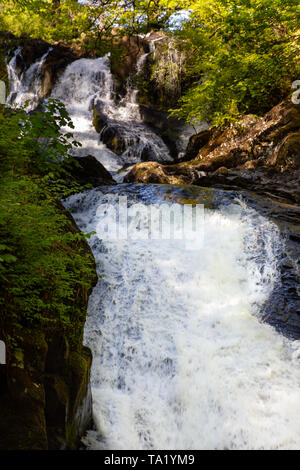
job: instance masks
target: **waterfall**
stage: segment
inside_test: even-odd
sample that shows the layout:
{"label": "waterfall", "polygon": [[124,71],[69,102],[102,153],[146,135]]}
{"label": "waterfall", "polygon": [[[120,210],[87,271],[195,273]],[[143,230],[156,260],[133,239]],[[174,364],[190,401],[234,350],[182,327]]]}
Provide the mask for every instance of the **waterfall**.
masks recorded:
{"label": "waterfall", "polygon": [[[300,372],[299,361],[300,343],[291,341],[278,334],[272,327],[261,322],[263,306],[279,281],[278,262],[283,246],[278,227],[240,201],[231,201],[226,193],[207,191],[208,197],[219,198],[220,202],[205,210],[203,239],[199,238],[193,251],[187,250],[180,240],[138,240],[100,241],[95,234],[89,240],[101,277],[89,300],[89,313],[85,330],[85,341],[93,351],[92,386],[94,417],[97,431],[89,431],[83,442],[91,449],[298,449],[300,444],[299,399]],[[86,232],[95,231],[100,218],[96,210],[102,203],[117,207],[119,195],[127,195],[129,207],[134,203],[155,206],[161,201],[177,200],[179,205],[192,195],[175,187],[132,185],[122,185],[114,188],[100,188],[70,197],[66,205],[71,211],[79,227]],[[192,197],[202,203],[205,190],[193,188]]]}
{"label": "waterfall", "polygon": [[53,48],[51,46],[46,53],[39,59],[22,72],[19,77],[17,70],[17,59],[22,56],[22,49],[20,46],[15,52],[14,56],[8,64],[7,68],[8,74],[8,78],[11,84],[10,92],[6,101],[8,105],[18,107],[25,106],[27,111],[33,110],[39,103],[42,90],[42,67],[48,55]]}
{"label": "waterfall", "polygon": [[[168,148],[161,138],[142,122],[137,101],[137,91],[129,81],[126,94],[121,101],[117,103],[113,77],[110,70],[108,53],[105,57],[96,59],[79,59],[68,65],[52,90],[51,97],[59,99],[64,103],[74,125],[74,129],[67,128],[63,130],[73,132],[75,139],[82,143],[82,147],[74,150],[74,155],[80,157],[89,154],[95,156],[110,172],[116,172],[126,165],[133,164],[145,160],[152,160],[162,162],[172,162]],[[19,76],[17,72],[17,60],[22,52],[19,47],[8,65],[8,72],[12,85],[7,101],[7,105],[22,106],[28,101],[27,111],[31,111],[39,104],[42,90],[42,67],[51,49],[33,64]],[[105,125],[99,136],[93,125],[93,113],[95,105],[105,117]],[[117,139],[120,144],[121,151],[117,152],[109,148],[109,142]]]}
{"label": "waterfall", "polygon": [[[82,143],[82,147],[73,150],[73,154],[78,157],[92,155],[96,158],[111,172],[117,181],[121,182],[133,164],[143,161],[155,161],[166,163],[173,161],[167,146],[160,136],[149,126],[144,123],[140,113],[138,102],[138,91],[133,84],[131,79],[127,80],[126,94],[120,100],[117,95],[112,74],[110,70],[110,59],[108,53],[105,57],[94,59],[79,59],[68,65],[57,81],[52,90],[51,97],[61,100],[65,105],[74,125],[74,129],[64,128],[64,131],[73,133],[75,139]],[[52,47],[40,58],[20,74],[18,72],[18,59],[22,58],[22,48],[18,48],[8,65],[8,72],[11,83],[11,88],[6,104],[13,106],[24,106],[28,100],[27,111],[32,111],[41,103],[42,87],[42,74],[43,66]],[[176,146],[179,158],[183,157],[190,135],[194,133],[194,129],[178,124]],[[163,38],[149,40],[150,52],[142,55],[137,62],[137,74],[141,73],[148,55],[155,51],[155,43]],[[95,107],[99,111],[104,120],[101,132],[97,132],[93,125],[94,111]]]}
{"label": "waterfall", "polygon": [[[203,237],[196,237],[194,249],[190,250],[181,240],[152,240],[148,239],[100,240],[94,233],[88,240],[96,260],[99,280],[90,297],[85,332],[85,342],[93,352],[91,380],[95,429],[89,431],[83,440],[88,449],[299,449],[300,443],[300,365],[300,342],[287,339],[262,321],[264,309],[274,290],[280,288],[279,260],[284,250],[284,242],[276,225],[240,200],[234,200],[230,193],[193,187],[181,188],[172,186],[121,184],[111,187],[101,187],[71,196],[64,203],[83,232],[95,233],[101,218],[97,209],[102,206],[108,207],[107,215],[114,223],[119,196],[127,196],[129,208],[136,203],[145,208],[158,208],[161,202],[175,203],[176,207],[195,200],[206,205],[203,223]],[[96,59],[79,59],[69,65],[56,83],[51,96],[64,102],[74,124],[74,136],[83,146],[75,151],[76,156],[93,155],[110,171],[116,173],[124,166],[149,158],[159,161],[172,161],[163,141],[141,121],[135,90],[129,83],[126,96],[118,102],[109,63],[109,56]],[[41,71],[46,54],[21,74],[17,75],[17,56],[22,53],[19,48],[8,66],[9,75],[13,81],[8,104],[22,105],[29,98],[29,109],[33,109],[39,102],[41,86]],[[92,123],[94,106],[100,111],[104,121],[102,131],[97,134]],[[121,149],[110,150],[113,138],[119,139]],[[146,220],[141,216],[138,224],[141,229],[146,228]],[[144,55],[138,67],[146,60]]]}
{"label": "waterfall", "polygon": [[[158,37],[160,38],[152,39],[148,39],[149,48],[149,52],[142,54],[137,61],[136,69],[137,71],[137,75],[140,75],[143,71],[148,57],[152,54],[153,54],[155,58],[155,43],[163,39],[162,37]],[[139,36],[143,39],[148,36],[141,35]]]}
{"label": "waterfall", "polygon": [[66,69],[52,91],[51,98],[56,98],[61,100],[65,105],[74,125],[74,129],[71,129],[75,139],[82,143],[82,147],[73,150],[74,155],[79,157],[89,155],[95,156],[108,170],[113,172],[119,170],[123,165],[123,159],[111,151],[102,143],[93,125],[93,103],[100,93],[104,104],[105,102],[109,108],[108,103],[112,103],[113,99],[113,84],[109,68],[109,58],[107,57],[96,59],[80,59],[70,64]]}
{"label": "waterfall", "polygon": [[[79,156],[89,154],[93,155],[110,171],[116,171],[125,165],[137,163],[145,159],[163,162],[172,161],[167,147],[160,137],[142,122],[137,101],[137,91],[129,82],[126,95],[121,101],[117,103],[113,79],[109,66],[109,55],[96,59],[80,59],[70,64],[60,78],[53,91],[51,97],[60,99],[65,104],[75,126],[74,133],[75,138],[83,144],[81,149],[77,150],[75,154]],[[105,120],[104,127],[99,135],[95,130],[92,124],[94,107],[98,108]],[[117,154],[107,147],[111,141],[117,140],[121,149]]]}

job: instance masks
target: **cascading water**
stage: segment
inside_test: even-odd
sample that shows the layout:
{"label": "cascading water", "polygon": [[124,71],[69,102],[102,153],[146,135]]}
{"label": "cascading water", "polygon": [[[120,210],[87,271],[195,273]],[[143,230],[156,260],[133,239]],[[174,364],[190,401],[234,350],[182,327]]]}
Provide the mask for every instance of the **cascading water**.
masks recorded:
{"label": "cascading water", "polygon": [[[83,442],[91,449],[298,449],[300,444],[300,396],[299,342],[288,340],[260,320],[262,309],[278,280],[277,260],[283,248],[278,227],[244,204],[232,201],[223,193],[221,201],[205,211],[204,238],[189,252],[179,240],[134,240],[100,241],[95,234],[89,241],[102,277],[91,295],[84,339],[93,352],[92,385],[94,416],[97,431],[89,431]],[[99,220],[96,211],[99,205],[108,203],[117,207],[120,194],[128,196],[129,203],[156,204],[160,201],[173,199],[179,191],[176,187],[122,185],[115,188],[100,188],[71,197],[66,203],[81,230],[88,232],[95,231]],[[193,190],[192,198],[198,193],[198,201],[203,202],[203,189]],[[184,201],[192,196],[182,191],[180,196]],[[209,197],[216,197],[218,192],[208,191]],[[142,219],[140,226],[147,223]]]}
{"label": "cascading water", "polygon": [[[95,156],[109,171],[114,172],[121,169],[124,165],[133,164],[148,159],[163,162],[171,162],[172,158],[167,147],[161,138],[142,122],[137,101],[137,91],[133,86],[128,86],[126,95],[117,105],[113,79],[109,65],[109,54],[104,57],[96,59],[79,59],[68,65],[52,91],[51,98],[57,98],[65,105],[74,125],[73,133],[76,140],[82,142],[82,147],[73,151],[74,155],[81,157],[89,154]],[[28,112],[39,104],[42,87],[41,70],[50,50],[18,77],[17,70],[17,57],[22,54],[20,47],[8,65],[8,73],[13,85],[6,104],[22,107],[29,100]],[[117,135],[125,149],[118,155],[109,148],[100,140],[106,131],[112,132]],[[94,106],[99,107],[106,121],[103,131],[99,135],[93,125],[93,114]]]}
{"label": "cascading water", "polygon": [[[137,163],[144,159],[144,155],[150,155],[152,160],[164,162],[172,161],[167,147],[159,136],[158,136],[142,122],[136,100],[137,92],[132,86],[128,86],[126,95],[117,105],[114,89],[113,79],[109,66],[109,56],[96,59],[79,59],[68,66],[53,91],[51,96],[64,102],[75,126],[74,133],[75,138],[83,143],[82,148],[75,151],[78,156],[90,154],[94,156],[110,171],[117,171],[125,165]],[[100,142],[108,133],[113,133],[124,148],[121,154],[117,155]],[[92,124],[94,106],[101,109],[101,113],[105,118],[106,123],[99,137]]]}
{"label": "cascading water", "polygon": [[58,82],[52,92],[51,97],[59,99],[65,104],[74,126],[72,130],[75,139],[83,145],[72,152],[77,156],[93,155],[110,171],[114,172],[121,168],[124,164],[122,158],[111,151],[100,141],[99,136],[93,125],[93,103],[100,94],[103,101],[107,106],[106,110],[109,109],[109,103],[112,103],[113,85],[108,63],[108,57],[94,59],[80,59],[70,64],[66,69]]}
{"label": "cascading water", "polygon": [[[149,52],[147,52],[141,55],[137,62],[137,67],[136,65],[137,73],[139,76],[143,71],[144,67],[148,57],[152,54],[155,56],[155,43],[162,40],[164,38],[162,37],[158,37],[160,38],[152,39],[153,40],[148,39],[149,48]],[[147,35],[140,35],[140,36],[142,39],[147,38]]]}
{"label": "cascading water", "polygon": [[[64,203],[84,232],[94,232],[99,221],[97,206],[108,203],[117,208],[119,195],[127,195],[129,205],[139,201],[142,205],[156,206],[162,201],[180,201],[195,200],[207,203],[204,222],[204,238],[191,251],[179,240],[137,240],[101,241],[94,234],[89,239],[101,277],[90,298],[84,340],[94,353],[91,379],[96,430],[90,430],[83,441],[89,449],[295,449],[300,447],[300,387],[299,342],[286,339],[261,321],[262,312],[275,286],[279,283],[278,260],[284,247],[277,226],[246,205],[219,191],[204,191],[200,188],[185,190],[169,186],[118,185],[113,187],[102,187],[72,196]],[[149,145],[157,159],[168,160],[169,155],[162,141],[141,122],[132,88],[121,103],[116,104],[111,73],[106,57],[98,59],[81,59],[69,65],[53,90],[52,97],[59,98],[65,103],[75,125],[75,138],[83,144],[77,155],[93,154],[111,171],[116,171],[125,164],[140,160],[143,146]],[[16,72],[16,60],[12,59],[9,69],[14,82],[8,103],[23,104],[28,97],[32,108],[37,104],[41,80],[40,73],[43,58],[19,78]],[[100,142],[92,124],[92,108],[97,102],[107,119],[107,126],[116,126],[129,146],[121,155],[117,155]],[[30,74],[37,81],[29,90],[24,84]],[[140,219],[140,227],[146,226],[146,220]]]}
{"label": "cascading water", "polygon": [[9,63],[7,67],[8,73],[8,78],[11,84],[10,92],[7,98],[7,104],[16,107],[25,106],[28,100],[26,108],[27,112],[33,110],[39,103],[42,90],[42,80],[41,82],[42,67],[49,53],[53,49],[51,48],[39,59],[35,63],[31,64],[29,68],[23,71],[20,76],[18,76],[17,69],[17,63],[18,57],[21,57],[22,48],[20,47],[15,52],[14,56]]}

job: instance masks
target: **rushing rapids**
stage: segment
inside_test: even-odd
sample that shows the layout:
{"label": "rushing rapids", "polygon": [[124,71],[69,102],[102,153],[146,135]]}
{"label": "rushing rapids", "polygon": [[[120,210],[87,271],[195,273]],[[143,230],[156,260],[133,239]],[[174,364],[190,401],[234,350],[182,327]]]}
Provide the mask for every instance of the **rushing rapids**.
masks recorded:
{"label": "rushing rapids", "polygon": [[[90,241],[101,278],[90,299],[85,339],[93,353],[92,386],[95,423],[99,433],[90,430],[84,442],[91,449],[245,449],[258,448],[275,449],[298,448],[300,443],[300,427],[298,416],[300,410],[299,389],[300,379],[299,356],[299,343],[285,339],[272,328],[260,321],[261,311],[278,280],[277,259],[282,249],[282,243],[276,226],[243,204],[230,201],[224,195],[219,207],[205,210],[204,238],[194,250],[186,250],[180,241],[129,240],[101,241],[94,235]],[[166,189],[153,186],[122,185],[115,189],[99,189],[71,197],[67,204],[80,228],[87,232],[95,231],[98,220],[95,209],[102,203],[118,205],[118,194],[127,194],[129,205],[137,200],[144,204],[155,204],[176,194],[176,187]],[[203,203],[203,191],[198,188],[198,201]],[[190,194],[183,194],[184,201]]]}
{"label": "rushing rapids", "polygon": [[[83,232],[94,232],[100,219],[96,209],[105,204],[116,209],[120,195],[128,197],[128,206],[138,202],[143,206],[158,206],[162,202],[205,204],[203,233],[191,250],[182,240],[131,239],[115,241],[101,240],[94,234],[89,239],[100,278],[90,298],[84,340],[94,353],[91,380],[93,398],[95,429],[88,432],[83,441],[89,449],[298,449],[300,444],[300,397],[300,349],[299,342],[287,339],[262,321],[264,310],[273,291],[280,286],[279,261],[285,245],[277,225],[227,192],[167,186],[120,185],[116,187],[102,187],[72,196],[65,203]],[[62,99],[75,125],[75,138],[83,144],[76,155],[94,154],[113,174],[125,165],[140,161],[145,147],[149,148],[158,161],[171,161],[168,149],[160,138],[144,125],[140,117],[134,88],[129,87],[126,97],[117,105],[108,57],[97,59],[81,59],[69,65],[53,90],[52,97]],[[31,96],[31,110],[38,102],[42,58],[18,78],[13,58],[9,65],[10,75],[14,80],[9,103],[23,104]],[[107,119],[106,126],[120,129],[127,148],[120,156],[108,149],[92,125],[93,108],[97,102]],[[139,224],[141,230],[146,227],[146,221],[140,217]],[[108,215],[115,218],[114,209]],[[32,83],[28,79],[29,75],[35,78]]]}

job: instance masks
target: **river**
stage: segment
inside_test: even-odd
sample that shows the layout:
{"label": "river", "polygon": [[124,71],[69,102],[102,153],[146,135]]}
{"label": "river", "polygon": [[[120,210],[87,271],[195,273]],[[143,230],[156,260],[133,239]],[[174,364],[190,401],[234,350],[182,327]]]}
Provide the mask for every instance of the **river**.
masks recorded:
{"label": "river", "polygon": [[[145,217],[138,216],[139,230],[148,236],[105,240],[94,234],[88,240],[96,260],[99,280],[90,297],[84,340],[93,352],[91,379],[95,428],[88,431],[83,441],[87,449],[298,449],[300,445],[300,363],[300,342],[284,336],[263,320],[273,292],[280,287],[280,260],[285,248],[285,241],[276,223],[249,204],[237,193],[194,187],[124,184],[125,166],[141,161],[146,147],[156,161],[167,162],[173,161],[165,144],[141,119],[134,89],[129,87],[123,101],[117,103],[107,56],[99,59],[81,59],[70,64],[60,78],[52,93],[52,98],[59,98],[66,106],[75,126],[74,135],[82,144],[76,156],[93,155],[116,177],[119,185],[98,187],[72,196],[64,202],[81,230],[88,233],[96,231],[103,214],[102,208],[107,207],[106,220],[113,224],[120,197],[126,198],[128,212],[137,203],[143,215],[152,207],[159,209],[162,204],[180,208],[192,204],[203,205],[204,211],[192,243],[179,239],[152,240]],[[94,103],[99,104],[107,120],[107,126],[117,130],[126,144],[124,152],[118,155],[107,148],[92,125]],[[32,110],[39,92],[38,75],[43,57],[27,74],[36,72],[33,89],[26,76],[16,79],[13,60],[9,63],[10,76],[15,80],[10,103],[23,104],[32,92]]]}

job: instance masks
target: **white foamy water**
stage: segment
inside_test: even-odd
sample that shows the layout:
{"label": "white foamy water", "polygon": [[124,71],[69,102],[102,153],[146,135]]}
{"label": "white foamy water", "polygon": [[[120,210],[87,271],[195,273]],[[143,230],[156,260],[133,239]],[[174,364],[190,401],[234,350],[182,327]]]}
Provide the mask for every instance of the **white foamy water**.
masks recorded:
{"label": "white foamy water", "polygon": [[[295,449],[300,447],[300,396],[299,342],[293,342],[281,336],[271,327],[260,322],[260,312],[278,279],[277,262],[282,246],[277,227],[255,211],[242,204],[232,204],[213,211],[205,210],[204,239],[194,251],[186,251],[180,241],[100,241],[93,235],[89,241],[97,262],[98,273],[102,275],[90,298],[84,339],[93,352],[92,385],[94,416],[97,431],[89,431],[83,442],[91,449]],[[86,232],[94,231],[97,224],[96,209],[100,203],[108,202],[117,205],[119,189],[115,189],[114,194],[106,195],[98,190],[71,197],[67,203],[79,227]],[[150,202],[156,186],[145,187],[135,185],[126,193],[133,198],[141,199],[146,191]]]}
{"label": "white foamy water", "polygon": [[8,76],[10,83],[10,92],[6,101],[7,105],[17,107],[26,106],[26,111],[31,111],[38,105],[42,90],[42,82],[41,77],[42,71],[42,67],[48,55],[52,48],[50,48],[44,55],[22,72],[20,76],[17,73],[17,60],[22,54],[22,49],[20,46],[15,52],[13,57],[7,66]]}
{"label": "white foamy water", "polygon": [[[94,156],[110,171],[117,171],[126,164],[140,162],[144,151],[150,151],[153,160],[162,161],[172,161],[167,147],[159,136],[158,136],[141,121],[137,99],[137,90],[128,84],[126,95],[117,105],[113,79],[109,65],[109,56],[96,59],[80,59],[70,64],[60,78],[53,91],[51,97],[60,99],[66,106],[75,127],[73,132],[76,139],[82,143],[82,148],[75,150],[75,155],[82,156],[89,154]],[[115,130],[124,143],[125,149],[121,155],[117,155],[106,147],[101,141],[102,134],[108,128]],[[93,108],[96,103],[108,123],[99,135],[95,130],[93,124]]]}
{"label": "white foamy water", "polygon": [[123,160],[111,151],[100,141],[99,136],[93,125],[93,101],[99,93],[107,101],[112,100],[113,85],[108,64],[108,57],[96,59],[81,59],[71,63],[66,69],[51,93],[51,98],[57,98],[64,103],[74,125],[74,129],[71,129],[75,139],[81,143],[82,147],[73,150],[74,155],[79,156],[93,155],[110,171],[115,171],[119,169],[123,166]]}

